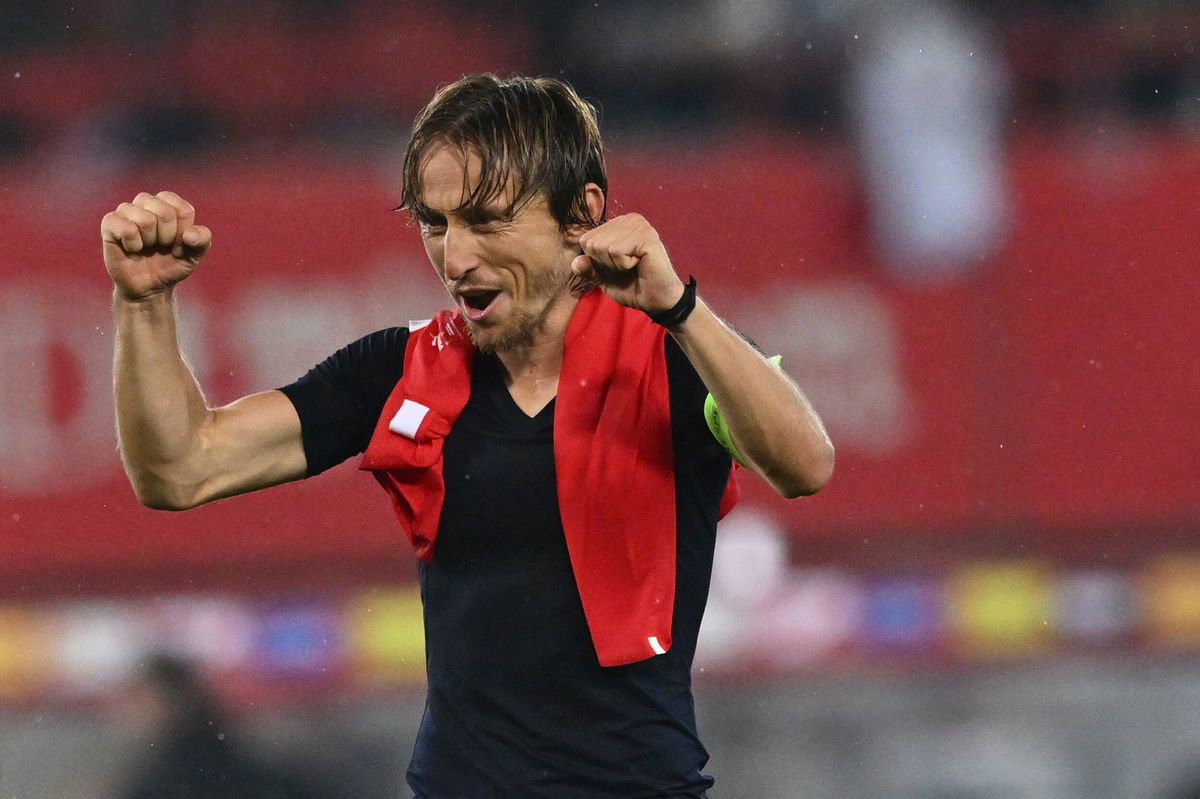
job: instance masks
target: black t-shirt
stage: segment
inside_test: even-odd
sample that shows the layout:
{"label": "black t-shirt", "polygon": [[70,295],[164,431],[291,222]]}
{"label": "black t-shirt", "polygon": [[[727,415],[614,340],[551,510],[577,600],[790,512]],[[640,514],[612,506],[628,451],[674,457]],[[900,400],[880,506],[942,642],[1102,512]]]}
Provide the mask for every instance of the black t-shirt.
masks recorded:
{"label": "black t-shirt", "polygon": [[[502,367],[494,355],[476,354],[469,400],[444,444],[446,495],[433,558],[419,566],[426,638],[428,691],[426,707],[407,777],[419,799],[619,799],[699,796],[713,781],[701,772],[709,758],[696,733],[689,674],[710,577],[718,505],[731,461],[707,429],[702,411],[706,388],[670,335],[665,343],[676,467],[677,541],[676,599],[670,651],[627,666],[602,668],[597,661],[572,573],[558,509],[553,451],[553,400],[533,418],[517,407],[505,385]],[[364,451],[387,398],[402,372],[407,329],[395,328],[376,332],[339,351],[284,390],[299,412],[310,475]]]}

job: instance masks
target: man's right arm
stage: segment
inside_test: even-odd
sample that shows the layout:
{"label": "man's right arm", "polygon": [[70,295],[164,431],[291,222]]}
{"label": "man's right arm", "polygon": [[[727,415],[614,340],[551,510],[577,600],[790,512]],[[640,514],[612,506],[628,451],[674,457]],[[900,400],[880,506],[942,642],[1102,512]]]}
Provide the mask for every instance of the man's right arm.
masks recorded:
{"label": "man's right arm", "polygon": [[119,441],[125,469],[140,501],[151,507],[180,510],[224,497],[301,478],[307,471],[299,418],[289,399],[278,390],[255,394],[220,408],[211,408],[179,350],[176,333],[174,286],[191,274],[212,243],[209,229],[195,225],[193,207],[170,191],[153,196],[144,193],[105,216],[101,228],[106,267],[114,283],[114,309],[117,331],[114,364],[114,389]]}

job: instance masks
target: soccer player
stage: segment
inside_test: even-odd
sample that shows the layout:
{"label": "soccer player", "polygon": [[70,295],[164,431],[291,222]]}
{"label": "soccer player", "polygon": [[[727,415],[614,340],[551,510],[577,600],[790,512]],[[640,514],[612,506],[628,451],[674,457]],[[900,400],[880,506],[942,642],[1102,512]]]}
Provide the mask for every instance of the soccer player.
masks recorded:
{"label": "soccer player", "polygon": [[[213,241],[190,204],[172,192],[144,193],[103,217],[103,256],[115,286],[116,344],[114,375],[119,434],[124,465],[140,500],[151,507],[179,509],[313,475],[357,454],[386,491],[417,556],[427,639],[427,704],[407,775],[418,799],[702,797],[711,783],[694,716],[689,672],[707,593],[717,518],[735,497],[734,458],[787,497],[812,494],[829,480],[835,456],[821,421],[794,381],[721,320],[678,275],[653,225],[635,213],[606,221],[607,179],[594,109],[560,80],[473,75],[440,89],[418,117],[406,152],[402,206],[417,221],[428,256],[456,306],[423,325],[385,329],[348,345],[290,385],[210,408],[178,349],[174,321],[175,285],[192,275]],[[738,231],[732,231],[726,261],[735,260]]]}

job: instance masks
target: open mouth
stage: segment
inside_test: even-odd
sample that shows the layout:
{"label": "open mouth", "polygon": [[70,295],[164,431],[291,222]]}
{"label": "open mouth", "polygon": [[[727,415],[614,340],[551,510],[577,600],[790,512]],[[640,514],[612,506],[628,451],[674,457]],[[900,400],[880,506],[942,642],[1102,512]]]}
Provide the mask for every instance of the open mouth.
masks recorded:
{"label": "open mouth", "polygon": [[469,319],[477,320],[483,317],[494,301],[500,294],[500,290],[486,290],[479,289],[462,292],[459,296]]}

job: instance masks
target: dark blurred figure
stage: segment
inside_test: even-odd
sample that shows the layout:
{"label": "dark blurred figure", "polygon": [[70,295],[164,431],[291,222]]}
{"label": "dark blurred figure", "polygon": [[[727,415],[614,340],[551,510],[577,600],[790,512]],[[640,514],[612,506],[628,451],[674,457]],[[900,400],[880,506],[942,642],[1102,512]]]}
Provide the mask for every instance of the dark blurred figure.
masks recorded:
{"label": "dark blurred figure", "polygon": [[1171,782],[1169,787],[1159,794],[1160,799],[1200,799],[1200,769],[1189,767],[1183,771],[1182,776]]}
{"label": "dark blurred figure", "polygon": [[316,795],[294,778],[249,756],[239,741],[224,710],[193,665],[175,656],[155,653],[145,661],[140,674],[129,690],[128,707],[134,723],[144,735],[147,751],[143,760],[134,764],[134,771],[123,789],[116,794],[121,799],[317,799]]}

